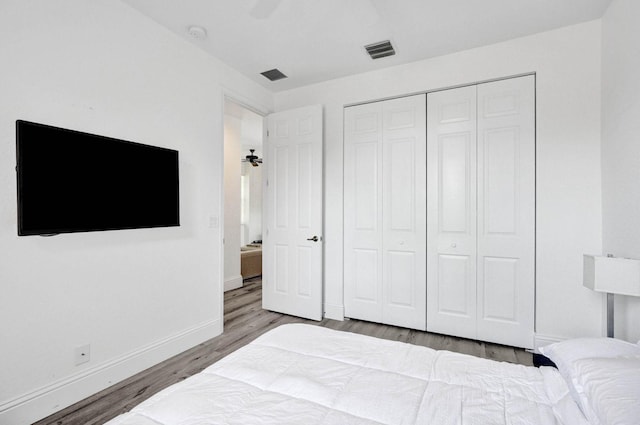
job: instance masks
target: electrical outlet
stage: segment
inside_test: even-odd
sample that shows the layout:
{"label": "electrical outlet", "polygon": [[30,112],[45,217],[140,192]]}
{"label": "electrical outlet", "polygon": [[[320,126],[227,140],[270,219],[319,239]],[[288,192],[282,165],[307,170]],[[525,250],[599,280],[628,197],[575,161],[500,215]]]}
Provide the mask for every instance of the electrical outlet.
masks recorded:
{"label": "electrical outlet", "polygon": [[87,344],[82,346],[76,347],[75,352],[75,365],[77,366],[86,363],[90,361],[90,344]]}

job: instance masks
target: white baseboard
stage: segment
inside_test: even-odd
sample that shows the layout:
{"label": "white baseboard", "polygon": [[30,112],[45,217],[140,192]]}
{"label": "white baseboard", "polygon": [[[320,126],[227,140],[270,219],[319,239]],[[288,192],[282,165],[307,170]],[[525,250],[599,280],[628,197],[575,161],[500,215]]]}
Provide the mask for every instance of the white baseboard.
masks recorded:
{"label": "white baseboard", "polygon": [[535,346],[535,350],[536,350],[541,347],[566,340],[568,338],[564,338],[556,336],[545,335],[539,334],[535,334],[535,340],[534,342]]}
{"label": "white baseboard", "polygon": [[239,275],[232,277],[224,280],[224,292],[235,289],[241,288],[243,285],[243,278],[241,275]]}
{"label": "white baseboard", "polygon": [[340,305],[335,305],[324,303],[324,317],[330,319],[342,321],[344,320],[344,306]]}
{"label": "white baseboard", "polygon": [[96,366],[71,375],[16,398],[0,403],[0,424],[28,425],[113,385],[171,357],[212,338],[222,333],[222,321],[217,319],[196,326],[128,353]]}

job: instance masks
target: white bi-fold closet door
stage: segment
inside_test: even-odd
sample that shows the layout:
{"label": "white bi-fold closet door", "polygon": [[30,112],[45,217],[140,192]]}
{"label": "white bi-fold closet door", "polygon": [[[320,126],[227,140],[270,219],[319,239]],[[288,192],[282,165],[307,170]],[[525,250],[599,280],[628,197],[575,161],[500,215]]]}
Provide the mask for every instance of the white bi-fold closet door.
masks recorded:
{"label": "white bi-fold closet door", "polygon": [[427,322],[429,331],[528,348],[533,347],[535,279],[535,123],[534,75],[430,93],[427,98],[428,135],[427,140],[427,244]]}
{"label": "white bi-fold closet door", "polygon": [[424,94],[344,108],[345,131],[344,164],[344,250],[345,316],[422,330],[426,328],[426,98]]}

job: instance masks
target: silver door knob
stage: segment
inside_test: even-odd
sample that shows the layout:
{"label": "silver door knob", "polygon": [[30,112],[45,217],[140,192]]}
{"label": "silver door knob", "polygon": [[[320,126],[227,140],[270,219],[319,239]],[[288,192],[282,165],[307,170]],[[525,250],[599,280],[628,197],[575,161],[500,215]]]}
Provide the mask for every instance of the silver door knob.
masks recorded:
{"label": "silver door knob", "polygon": [[309,241],[318,242],[319,240],[320,239],[316,236],[314,236],[311,238],[306,239]]}

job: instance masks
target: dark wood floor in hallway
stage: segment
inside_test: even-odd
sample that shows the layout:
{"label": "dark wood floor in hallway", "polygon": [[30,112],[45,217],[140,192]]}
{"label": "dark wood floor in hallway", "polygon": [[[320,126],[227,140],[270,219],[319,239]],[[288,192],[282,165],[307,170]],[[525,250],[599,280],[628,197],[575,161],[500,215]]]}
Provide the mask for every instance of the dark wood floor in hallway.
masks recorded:
{"label": "dark wood floor in hallway", "polygon": [[102,424],[119,414],[124,413],[164,388],[201,371],[216,361],[250,342],[265,332],[285,323],[307,323],[339,330],[357,333],[439,349],[465,353],[480,357],[528,365],[532,365],[532,356],[524,350],[493,344],[357,320],[338,321],[329,319],[316,322],[264,310],[261,307],[261,281],[259,277],[244,282],[244,287],[225,293],[224,330],[223,334],[182,353],[44,419],[35,425],[72,425]]}

